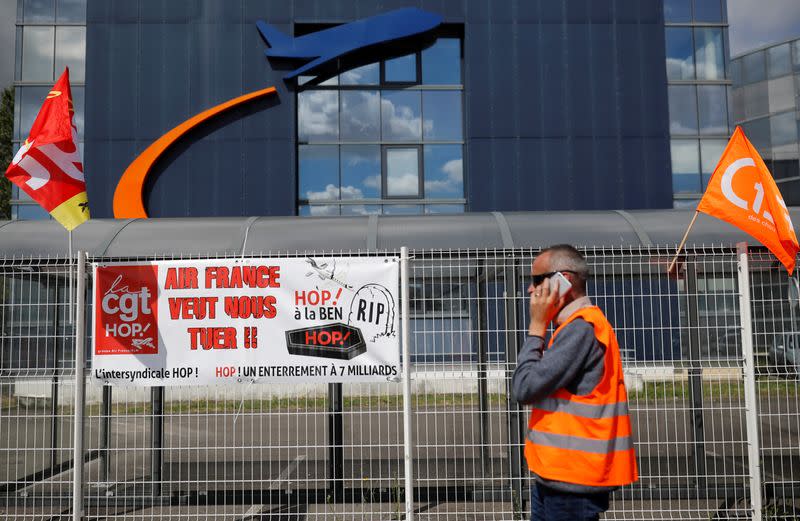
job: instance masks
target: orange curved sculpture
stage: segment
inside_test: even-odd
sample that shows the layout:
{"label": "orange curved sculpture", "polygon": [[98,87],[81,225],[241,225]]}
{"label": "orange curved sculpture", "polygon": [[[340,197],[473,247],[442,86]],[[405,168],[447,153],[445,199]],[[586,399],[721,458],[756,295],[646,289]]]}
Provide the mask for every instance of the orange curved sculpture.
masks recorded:
{"label": "orange curved sculpture", "polygon": [[170,130],[154,142],[146,149],[130,164],[121,177],[115,190],[113,201],[114,218],[144,218],[148,217],[143,201],[143,190],[146,179],[152,167],[164,152],[188,132],[209,119],[231,108],[254,99],[276,93],[275,86],[246,94],[222,103],[196,115]]}

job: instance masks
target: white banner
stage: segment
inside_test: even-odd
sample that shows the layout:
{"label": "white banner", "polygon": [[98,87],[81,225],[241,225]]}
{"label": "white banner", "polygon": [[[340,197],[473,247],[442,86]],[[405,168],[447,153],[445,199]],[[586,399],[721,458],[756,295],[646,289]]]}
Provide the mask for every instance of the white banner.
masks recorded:
{"label": "white banner", "polygon": [[134,386],[199,385],[262,382],[303,382],[399,381],[399,258],[311,258],[288,259],[225,259],[103,264],[94,264],[94,311],[92,377],[96,383]]}

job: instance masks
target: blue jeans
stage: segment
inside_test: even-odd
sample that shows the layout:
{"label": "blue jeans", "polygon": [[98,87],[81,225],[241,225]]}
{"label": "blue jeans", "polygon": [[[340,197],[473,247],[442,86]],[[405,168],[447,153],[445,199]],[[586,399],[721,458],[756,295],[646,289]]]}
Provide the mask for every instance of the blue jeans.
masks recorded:
{"label": "blue jeans", "polygon": [[605,512],[609,506],[609,492],[603,492],[588,494],[567,493],[551,489],[534,482],[531,487],[531,521],[598,521],[601,513]]}

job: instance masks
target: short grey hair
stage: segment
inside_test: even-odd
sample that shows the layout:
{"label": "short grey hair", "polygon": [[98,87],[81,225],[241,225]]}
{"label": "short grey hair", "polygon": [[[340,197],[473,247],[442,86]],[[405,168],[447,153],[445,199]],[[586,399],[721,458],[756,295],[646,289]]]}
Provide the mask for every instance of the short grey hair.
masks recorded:
{"label": "short grey hair", "polygon": [[583,283],[583,289],[585,289],[585,282],[588,278],[590,274],[588,264],[583,256],[574,246],[567,244],[557,244],[549,247],[542,251],[541,254],[548,253],[550,257],[550,269],[553,271],[569,271],[574,272]]}

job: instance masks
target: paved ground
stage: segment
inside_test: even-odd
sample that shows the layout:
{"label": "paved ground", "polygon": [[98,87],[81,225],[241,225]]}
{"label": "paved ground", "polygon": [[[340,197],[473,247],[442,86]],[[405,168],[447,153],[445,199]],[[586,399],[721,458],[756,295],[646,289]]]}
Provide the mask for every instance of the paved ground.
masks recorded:
{"label": "paved ground", "polygon": [[[165,418],[162,493],[171,496],[214,494],[223,491],[279,490],[283,493],[326,488],[328,428],[324,409],[305,412],[272,409],[268,412],[175,412]],[[684,401],[649,403],[649,408],[635,408],[632,415],[641,465],[639,486],[654,493],[645,500],[618,500],[610,519],[708,519],[722,501],[718,488],[741,489],[747,478],[745,426],[741,404],[718,399],[703,414],[706,486],[712,499],[705,501],[688,500],[689,495],[659,497],[663,489],[690,485],[688,477],[698,475],[693,455],[691,412]],[[510,519],[518,509],[509,501],[492,503],[493,491],[508,488],[509,478],[518,470],[508,456],[508,415],[499,409],[485,415],[484,433],[475,405],[417,408],[415,416],[415,476],[417,486],[478,488],[487,494],[477,501],[420,503],[418,519]],[[343,414],[344,438],[342,470],[347,488],[388,493],[401,487],[404,474],[402,455],[402,415],[388,406],[378,410],[353,410]],[[101,459],[84,466],[91,496],[116,501],[120,498],[147,497],[151,492],[150,417],[132,406],[128,414],[117,414],[111,421],[109,476],[101,476]],[[177,506],[125,510],[94,508],[89,512],[98,519],[243,519],[325,519],[396,519],[396,504],[370,503],[331,505],[322,503],[293,508],[272,506],[247,514],[255,505],[201,507]],[[17,414],[0,413],[0,481],[14,481],[49,466],[50,419],[46,412],[13,410]],[[762,401],[763,470],[766,481],[792,480],[800,488],[800,409],[797,402],[783,399]],[[35,508],[36,498],[69,496],[70,471],[17,489],[13,497],[27,496],[31,502],[23,508],[0,507],[0,519],[51,519],[61,509]],[[71,458],[72,421],[66,413],[60,418],[59,459]],[[87,448],[99,448],[100,419],[92,416],[87,423]]]}

